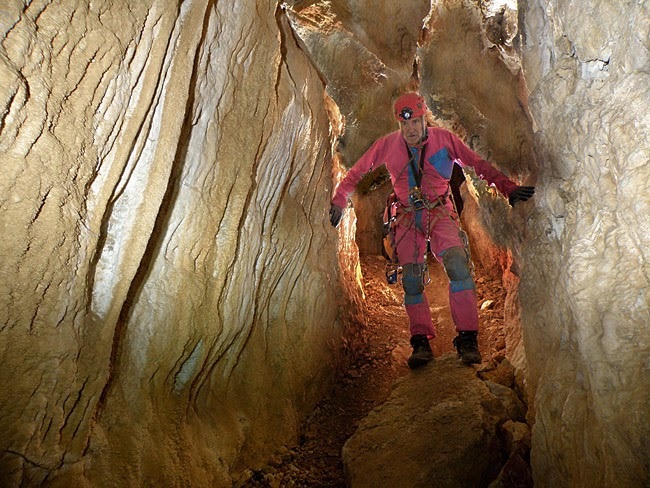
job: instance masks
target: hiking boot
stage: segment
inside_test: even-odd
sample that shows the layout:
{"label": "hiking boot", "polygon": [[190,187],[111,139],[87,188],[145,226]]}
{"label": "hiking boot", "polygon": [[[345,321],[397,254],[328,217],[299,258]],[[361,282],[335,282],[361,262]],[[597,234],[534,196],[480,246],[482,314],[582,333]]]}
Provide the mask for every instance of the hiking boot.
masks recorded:
{"label": "hiking boot", "polygon": [[457,350],[459,358],[466,364],[476,364],[481,363],[482,358],[478,348],[477,337],[477,331],[459,331],[458,336],[453,341],[453,345]]}
{"label": "hiking boot", "polygon": [[407,361],[409,368],[414,369],[425,365],[433,359],[433,353],[430,346],[429,341],[426,335],[413,335],[410,340],[411,345],[413,348],[413,352]]}

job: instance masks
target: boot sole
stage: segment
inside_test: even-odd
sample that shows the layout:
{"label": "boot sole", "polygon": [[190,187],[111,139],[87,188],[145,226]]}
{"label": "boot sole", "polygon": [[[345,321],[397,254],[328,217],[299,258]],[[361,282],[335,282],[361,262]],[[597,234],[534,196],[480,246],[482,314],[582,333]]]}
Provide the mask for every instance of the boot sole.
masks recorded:
{"label": "boot sole", "polygon": [[409,358],[406,360],[406,364],[408,364],[409,368],[413,369],[420,368],[426,364],[428,364],[433,360],[433,356],[429,357],[431,358]]}
{"label": "boot sole", "polygon": [[433,360],[433,357],[427,359],[423,358],[410,358],[406,361],[410,369],[416,369],[423,366],[427,364]]}
{"label": "boot sole", "polygon": [[459,359],[464,363],[469,365],[472,364],[479,364],[482,362],[482,358],[479,354],[479,356],[473,355],[469,355],[463,356],[459,355]]}

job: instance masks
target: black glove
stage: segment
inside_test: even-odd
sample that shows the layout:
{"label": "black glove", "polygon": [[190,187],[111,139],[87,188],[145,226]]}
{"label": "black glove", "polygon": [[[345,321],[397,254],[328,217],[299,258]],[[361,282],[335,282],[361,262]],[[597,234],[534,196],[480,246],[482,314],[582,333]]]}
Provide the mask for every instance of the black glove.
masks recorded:
{"label": "black glove", "polygon": [[330,220],[331,224],[333,227],[337,227],[342,217],[343,211],[341,208],[331,203],[331,207],[329,213]]}
{"label": "black glove", "polygon": [[535,187],[531,186],[518,186],[509,196],[509,202],[511,206],[514,206],[516,202],[521,201],[526,201],[533,196]]}

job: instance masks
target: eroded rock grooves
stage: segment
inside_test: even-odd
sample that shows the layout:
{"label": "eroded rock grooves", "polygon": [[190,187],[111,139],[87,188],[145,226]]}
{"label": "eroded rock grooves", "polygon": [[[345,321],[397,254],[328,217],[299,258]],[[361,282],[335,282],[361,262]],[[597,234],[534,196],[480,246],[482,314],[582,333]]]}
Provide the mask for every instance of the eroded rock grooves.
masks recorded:
{"label": "eroded rock grooves", "polygon": [[333,1],[239,2],[143,0],[138,2],[61,0],[54,2],[5,2],[0,8],[0,370],[0,484],[8,486],[229,486],[246,470],[264,466],[278,447],[296,442],[301,422],[330,389],[337,370],[345,370],[363,336],[364,306],[358,254],[377,254],[377,218],[386,188],[372,179],[359,192],[340,229],[333,231],[326,220],[333,183],[378,136],[395,128],[390,109],[392,96],[409,87],[423,91],[438,123],[452,129],[519,183],[537,185],[534,201],[515,209],[470,174],[464,199],[476,258],[501,277],[507,292],[505,354],[521,378],[533,427],[531,461],[536,486],[645,486],[649,480],[648,403],[650,198],[648,194],[649,8],[647,2],[540,0]]}

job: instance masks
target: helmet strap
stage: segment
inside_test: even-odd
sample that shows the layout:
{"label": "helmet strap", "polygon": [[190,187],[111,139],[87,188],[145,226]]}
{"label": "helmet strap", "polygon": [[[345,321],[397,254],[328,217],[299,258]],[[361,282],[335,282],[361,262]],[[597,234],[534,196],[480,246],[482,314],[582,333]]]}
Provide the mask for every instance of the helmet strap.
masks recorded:
{"label": "helmet strap", "polygon": [[425,116],[421,116],[422,128],[422,136],[420,141],[417,145],[413,146],[419,149],[422,148],[424,144],[426,144],[427,138],[428,140],[428,135],[426,129],[426,127]]}

